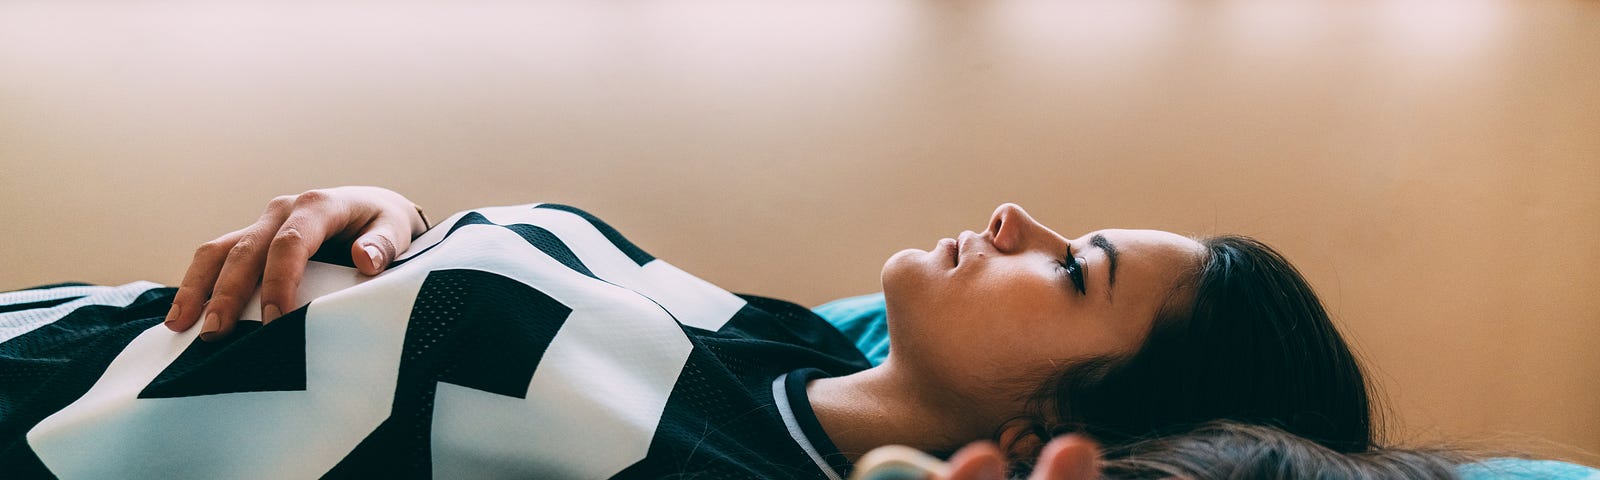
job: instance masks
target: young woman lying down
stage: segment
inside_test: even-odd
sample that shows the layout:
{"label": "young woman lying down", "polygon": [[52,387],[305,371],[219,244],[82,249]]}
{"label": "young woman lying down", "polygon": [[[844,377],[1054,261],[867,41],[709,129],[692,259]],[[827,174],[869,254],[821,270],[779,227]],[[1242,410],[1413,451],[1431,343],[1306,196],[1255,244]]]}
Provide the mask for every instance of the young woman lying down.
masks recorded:
{"label": "young woman lying down", "polygon": [[1051,438],[1072,432],[1094,438],[1109,451],[1137,440],[1182,432],[1215,419],[1269,425],[1336,452],[1365,452],[1373,442],[1367,388],[1360,366],[1303,277],[1281,255],[1255,240],[1234,236],[1194,238],[1161,231],[1112,229],[1064,234],[1036,221],[1016,204],[1001,205],[981,228],[938,241],[932,250],[905,249],[889,258],[882,271],[891,347],[887,360],[875,367],[839,332],[807,308],[777,299],[730,293],[648,254],[603,221],[577,208],[552,203],[483,208],[458,213],[430,228],[412,203],[397,193],[375,187],[343,187],[274,198],[257,222],[201,246],[178,289],[143,282],[116,287],[60,285],[0,294],[0,470],[22,476],[275,478],[366,476],[597,478],[618,477],[840,478],[863,452],[894,443],[946,456],[974,441],[992,440],[1009,461],[1034,460]]}

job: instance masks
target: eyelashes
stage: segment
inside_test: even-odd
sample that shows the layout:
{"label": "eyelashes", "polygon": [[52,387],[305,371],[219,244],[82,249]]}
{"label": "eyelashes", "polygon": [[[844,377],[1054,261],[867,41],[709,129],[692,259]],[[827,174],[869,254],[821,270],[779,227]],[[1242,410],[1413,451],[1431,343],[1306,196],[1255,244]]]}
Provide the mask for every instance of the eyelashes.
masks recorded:
{"label": "eyelashes", "polygon": [[1086,294],[1082,265],[1077,257],[1073,256],[1069,245],[1067,254],[1061,264],[1066,271],[1076,290],[1081,294]]}

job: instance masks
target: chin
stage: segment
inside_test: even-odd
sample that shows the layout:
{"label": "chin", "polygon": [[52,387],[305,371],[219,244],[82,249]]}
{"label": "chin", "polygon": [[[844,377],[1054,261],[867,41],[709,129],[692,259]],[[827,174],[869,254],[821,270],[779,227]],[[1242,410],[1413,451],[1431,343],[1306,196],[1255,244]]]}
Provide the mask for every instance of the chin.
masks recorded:
{"label": "chin", "polygon": [[929,252],[912,249],[908,249],[891,256],[884,266],[880,276],[882,290],[888,303],[897,303],[903,308],[911,308],[934,299],[943,288],[941,267],[929,258]]}
{"label": "chin", "polygon": [[903,271],[912,266],[915,262],[915,255],[921,251],[913,249],[906,249],[895,253],[887,259],[881,270],[880,280],[886,290],[891,282],[891,278],[903,275]]}
{"label": "chin", "polygon": [[937,274],[940,267],[930,252],[916,249],[906,249],[896,253],[887,259],[881,271],[880,280],[885,291],[890,290],[895,285],[919,287],[925,287],[933,277]]}

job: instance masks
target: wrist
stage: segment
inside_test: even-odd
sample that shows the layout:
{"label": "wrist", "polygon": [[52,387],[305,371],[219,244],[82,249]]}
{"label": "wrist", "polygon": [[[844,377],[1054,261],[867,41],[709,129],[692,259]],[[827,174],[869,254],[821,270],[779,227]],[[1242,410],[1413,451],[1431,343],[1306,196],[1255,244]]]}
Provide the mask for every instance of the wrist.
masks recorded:
{"label": "wrist", "polygon": [[414,224],[413,238],[430,229],[431,227],[422,208],[414,203],[411,204],[417,215],[416,221],[417,219],[422,227],[418,230]]}

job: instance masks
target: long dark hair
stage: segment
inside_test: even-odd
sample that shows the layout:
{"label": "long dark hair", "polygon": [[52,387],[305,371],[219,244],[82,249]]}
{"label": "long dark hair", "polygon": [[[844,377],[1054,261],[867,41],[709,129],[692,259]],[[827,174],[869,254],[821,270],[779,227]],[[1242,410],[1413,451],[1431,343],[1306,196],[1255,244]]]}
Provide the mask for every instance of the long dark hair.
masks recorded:
{"label": "long dark hair", "polygon": [[1272,427],[1220,421],[1206,423],[1186,433],[1142,441],[1106,450],[1100,462],[1102,478],[1119,480],[1185,478],[1193,479],[1318,478],[1349,480],[1384,479],[1458,479],[1457,465],[1477,460],[1472,454],[1447,448],[1423,449],[1373,448],[1359,453],[1342,453]]}
{"label": "long dark hair", "polygon": [[1219,236],[1199,240],[1207,250],[1197,269],[1184,277],[1156,320],[1142,346],[1129,355],[1076,360],[1060,371],[1049,372],[1029,400],[1030,413],[1018,419],[1026,428],[1022,439],[1032,438],[1033,442],[1007,441],[1014,459],[1033,459],[1038,447],[1053,436],[1072,432],[1087,433],[1111,448],[1138,440],[1171,435],[1213,420],[1229,420],[1277,427],[1338,452],[1361,452],[1372,446],[1374,430],[1366,382],[1361,368],[1307,281],[1282,255],[1259,241],[1243,236]]}

